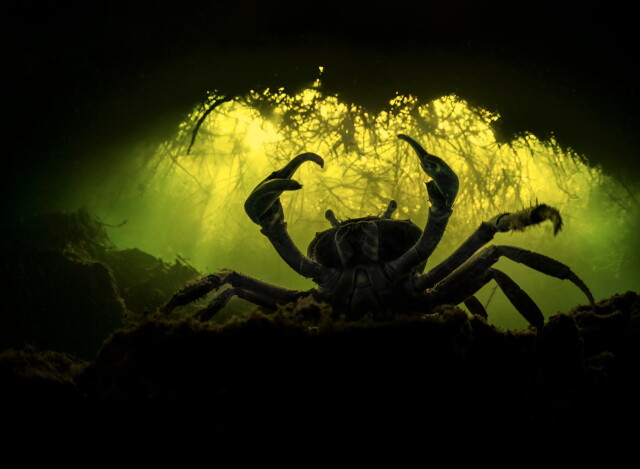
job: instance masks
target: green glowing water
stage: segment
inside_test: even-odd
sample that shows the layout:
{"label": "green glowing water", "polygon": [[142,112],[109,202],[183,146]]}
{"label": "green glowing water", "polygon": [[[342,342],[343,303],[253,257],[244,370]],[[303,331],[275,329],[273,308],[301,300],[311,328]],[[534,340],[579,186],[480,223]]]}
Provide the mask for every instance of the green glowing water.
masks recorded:
{"label": "green glowing water", "polygon": [[[638,209],[629,193],[618,183],[571,152],[562,152],[554,142],[544,143],[527,134],[508,145],[497,144],[490,125],[498,116],[470,107],[453,95],[425,104],[410,96],[396,96],[386,111],[374,116],[333,96],[323,96],[319,82],[294,96],[279,90],[257,93],[222,104],[208,116],[189,155],[187,149],[195,122],[201,117],[205,109],[196,109],[177,130],[175,139],[148,151],[133,148],[126,163],[99,169],[91,187],[70,187],[67,199],[68,208],[82,204],[106,223],[128,222],[122,226],[109,228],[109,235],[119,248],[137,247],[170,261],[179,254],[204,273],[228,267],[289,288],[306,289],[314,285],[296,274],[283,262],[243,211],[244,200],[258,182],[297,154],[311,150],[325,158],[325,169],[310,164],[301,168],[294,178],[304,185],[303,190],[283,195],[284,213],[293,238],[303,252],[316,231],[329,227],[323,213],[330,207],[340,219],[381,213],[391,198],[399,202],[396,218],[409,218],[422,227],[429,207],[424,183],[427,179],[411,149],[395,135],[405,133],[421,142],[427,150],[445,159],[460,177],[460,189],[453,216],[443,240],[428,263],[427,270],[448,255],[485,219],[541,201],[558,208],[564,216],[565,228],[554,238],[550,223],[523,232],[496,235],[494,243],[513,245],[541,252],[569,265],[591,288],[596,299],[638,287],[638,250],[633,239],[638,227]],[[503,259],[496,266],[510,275],[533,297],[547,316],[587,301],[580,291],[569,283],[554,279]],[[489,302],[490,322],[505,327],[524,327],[526,323],[498,290],[493,297],[494,283],[488,284],[476,295],[484,303]]]}

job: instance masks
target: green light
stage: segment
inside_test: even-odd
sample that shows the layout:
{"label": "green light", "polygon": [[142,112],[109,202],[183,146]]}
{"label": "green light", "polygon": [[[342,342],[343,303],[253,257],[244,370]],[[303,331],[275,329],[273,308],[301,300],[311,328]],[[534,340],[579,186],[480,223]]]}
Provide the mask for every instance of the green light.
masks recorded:
{"label": "green light", "polygon": [[[117,199],[112,185],[107,185],[99,200],[90,201],[90,209],[109,220],[129,219],[124,227],[110,230],[110,236],[119,247],[137,247],[169,260],[180,254],[205,273],[228,267],[289,288],[312,288],[312,284],[290,270],[243,211],[244,200],[259,181],[299,153],[310,151],[320,154],[327,161],[324,171],[312,165],[303,167],[296,176],[305,189],[282,197],[285,214],[292,237],[303,251],[316,232],[327,228],[324,211],[331,208],[340,219],[381,213],[392,198],[399,202],[398,216],[424,225],[428,206],[424,175],[414,154],[395,137],[400,132],[416,138],[431,152],[446,160],[460,177],[460,191],[449,227],[427,268],[446,257],[485,219],[541,201],[559,208],[565,219],[565,229],[554,238],[550,224],[516,234],[498,235],[494,242],[519,246],[546,254],[567,264],[590,285],[597,299],[631,287],[620,270],[637,213],[612,203],[612,198],[625,198],[622,189],[598,169],[590,167],[577,155],[561,152],[555,142],[544,143],[528,134],[507,145],[497,143],[490,125],[499,116],[472,108],[456,96],[446,96],[429,103],[420,103],[416,97],[398,95],[390,101],[388,109],[375,116],[322,91],[318,83],[292,96],[282,90],[257,92],[221,105],[208,116],[189,155],[185,153],[194,126],[204,111],[196,109],[180,127],[175,140],[159,145],[151,157],[134,159],[136,167],[114,177],[119,189]],[[497,266],[509,274],[538,302],[547,316],[585,301],[580,292],[568,284],[502,259]],[[490,322],[510,327],[525,327],[525,322],[498,292],[489,305]],[[491,283],[478,296],[485,303],[493,290]]]}

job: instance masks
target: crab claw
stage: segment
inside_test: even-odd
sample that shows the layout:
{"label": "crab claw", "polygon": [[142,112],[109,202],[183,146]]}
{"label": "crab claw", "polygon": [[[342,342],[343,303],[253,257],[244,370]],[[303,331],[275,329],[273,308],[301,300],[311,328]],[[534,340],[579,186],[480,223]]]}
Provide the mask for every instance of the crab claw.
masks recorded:
{"label": "crab claw", "polygon": [[289,191],[298,190],[302,188],[301,184],[291,178],[301,164],[307,161],[313,161],[321,167],[324,167],[324,161],[319,155],[312,153],[305,153],[297,156],[293,159],[283,168],[272,173],[255,188],[247,199],[244,206],[247,214],[252,221],[261,226],[271,225],[283,219],[282,208],[279,199],[281,195],[284,191]]}
{"label": "crab claw", "polygon": [[427,188],[432,204],[438,209],[448,209],[452,206],[457,194],[459,186],[459,181],[457,176],[449,166],[440,158],[429,153],[417,142],[407,135],[399,134],[398,138],[403,140],[410,144],[418,156],[421,166],[426,173],[433,179],[427,183]]}

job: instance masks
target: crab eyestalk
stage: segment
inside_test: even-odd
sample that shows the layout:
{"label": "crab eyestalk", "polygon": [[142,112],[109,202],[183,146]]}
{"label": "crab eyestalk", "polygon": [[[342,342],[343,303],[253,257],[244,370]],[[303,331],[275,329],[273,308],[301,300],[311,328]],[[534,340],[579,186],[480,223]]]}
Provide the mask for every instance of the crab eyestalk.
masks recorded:
{"label": "crab eyestalk", "polygon": [[281,206],[279,202],[280,197],[284,191],[292,191],[301,189],[302,185],[291,178],[303,162],[312,161],[322,167],[324,166],[324,161],[319,155],[312,153],[305,153],[297,156],[293,159],[283,168],[272,173],[255,188],[247,199],[244,206],[247,214],[253,222],[262,226],[269,224],[282,219]]}
{"label": "crab eyestalk", "polygon": [[330,223],[332,227],[337,227],[340,223],[340,222],[336,217],[333,211],[329,209],[325,212],[325,217]]}
{"label": "crab eyestalk", "polygon": [[383,215],[382,214],[382,218],[389,219],[391,218],[393,213],[396,211],[398,206],[396,201],[395,200],[391,200],[388,205]]}

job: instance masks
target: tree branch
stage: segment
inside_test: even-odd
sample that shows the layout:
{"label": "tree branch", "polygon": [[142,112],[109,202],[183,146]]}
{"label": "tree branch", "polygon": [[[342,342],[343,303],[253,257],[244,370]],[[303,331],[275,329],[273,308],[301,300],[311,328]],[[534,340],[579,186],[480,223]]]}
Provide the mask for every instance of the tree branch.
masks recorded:
{"label": "tree branch", "polygon": [[233,98],[233,96],[226,96],[218,99],[214,101],[212,105],[205,111],[196,124],[193,131],[191,140],[188,148],[186,153],[189,155],[192,147],[194,144],[198,133],[201,126],[210,113],[214,110],[220,105],[227,102],[231,101]]}

